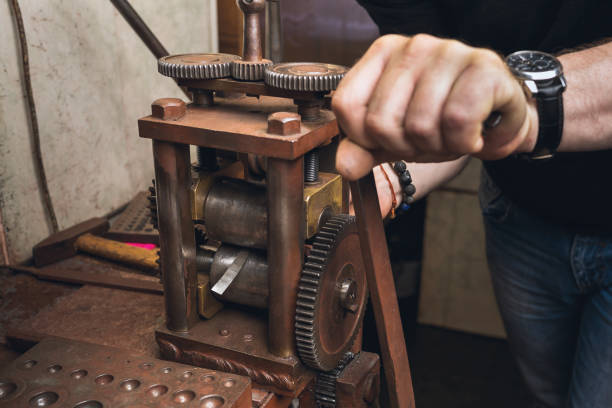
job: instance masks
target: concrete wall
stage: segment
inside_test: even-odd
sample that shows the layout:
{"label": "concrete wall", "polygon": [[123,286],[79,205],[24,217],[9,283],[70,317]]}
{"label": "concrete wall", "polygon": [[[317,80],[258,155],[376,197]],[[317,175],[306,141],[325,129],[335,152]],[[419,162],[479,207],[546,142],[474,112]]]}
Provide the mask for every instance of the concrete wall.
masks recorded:
{"label": "concrete wall", "polygon": [[[155,59],[108,0],[20,0],[28,42],[32,80],[39,120],[41,143],[51,196],[60,227],[65,228],[88,218],[104,214],[120,206],[149,185],[153,175],[151,141],[138,139],[136,119],[150,113],[150,103],[161,96],[185,97],[171,80],[157,74]],[[50,233],[43,209],[32,160],[31,138],[21,77],[20,56],[13,16],[6,0],[0,3],[0,145],[0,206],[11,262],[18,262],[30,257],[32,246]],[[216,0],[131,0],[130,2],[170,52],[211,52],[217,49]],[[4,258],[0,250],[0,265]]]}

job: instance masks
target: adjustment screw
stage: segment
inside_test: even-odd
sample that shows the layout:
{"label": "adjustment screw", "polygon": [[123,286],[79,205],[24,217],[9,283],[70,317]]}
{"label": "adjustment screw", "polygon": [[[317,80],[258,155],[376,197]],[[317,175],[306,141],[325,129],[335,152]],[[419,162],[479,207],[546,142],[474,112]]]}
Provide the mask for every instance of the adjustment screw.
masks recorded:
{"label": "adjustment screw", "polygon": [[222,329],[219,331],[219,335],[223,336],[224,337],[230,336],[229,335],[230,333],[228,329]]}
{"label": "adjustment screw", "polygon": [[299,114],[290,112],[276,112],[268,115],[268,125],[267,132],[270,134],[285,136],[300,133],[301,129],[301,117]]}
{"label": "adjustment screw", "polygon": [[186,111],[186,107],[185,102],[180,99],[176,98],[161,98],[153,102],[151,106],[152,108],[152,116],[162,120],[177,120],[181,118],[185,115]]}

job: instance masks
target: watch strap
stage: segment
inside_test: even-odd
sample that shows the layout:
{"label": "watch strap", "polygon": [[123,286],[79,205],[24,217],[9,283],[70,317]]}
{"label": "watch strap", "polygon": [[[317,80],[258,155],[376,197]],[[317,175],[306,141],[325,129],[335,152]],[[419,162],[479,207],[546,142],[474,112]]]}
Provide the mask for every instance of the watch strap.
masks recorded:
{"label": "watch strap", "polygon": [[561,142],[563,127],[563,120],[564,116],[563,109],[563,100],[562,93],[555,95],[540,95],[536,96],[536,102],[539,120],[539,127],[538,138],[535,146],[533,152],[529,155],[531,159],[537,160],[551,158],[555,153]]}

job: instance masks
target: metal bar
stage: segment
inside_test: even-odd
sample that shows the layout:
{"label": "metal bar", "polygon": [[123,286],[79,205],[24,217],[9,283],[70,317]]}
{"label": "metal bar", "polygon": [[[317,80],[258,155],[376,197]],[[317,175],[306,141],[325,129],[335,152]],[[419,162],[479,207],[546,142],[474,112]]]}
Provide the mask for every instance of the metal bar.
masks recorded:
{"label": "metal bar", "polygon": [[275,63],[282,62],[282,36],[281,21],[280,0],[268,0],[266,4],[265,47],[265,52],[266,58],[271,60]]}
{"label": "metal bar", "polygon": [[362,251],[366,268],[366,274],[376,321],[377,331],[380,343],[390,403],[392,408],[403,408],[414,407],[414,399],[410,369],[399,311],[395,286],[390,264],[386,239],[382,222],[373,172],[368,175],[357,181],[350,183],[359,232]]}
{"label": "metal bar", "polygon": [[188,331],[198,319],[197,314],[196,289],[197,284],[196,265],[196,253],[194,231],[191,215],[189,189],[191,183],[189,145],[184,144],[153,141],[153,150],[155,167],[157,202],[160,242],[160,251],[161,271],[165,295],[165,304],[168,330],[177,331]]}
{"label": "metal bar", "polygon": [[111,0],[112,3],[119,12],[157,59],[170,54],[153,33],[135,10],[129,3],[127,0]]}
{"label": "metal bar", "polygon": [[297,291],[303,259],[304,223],[303,196],[304,185],[303,176],[303,156],[293,161],[269,158],[267,173],[268,225],[269,299],[268,340],[268,346],[271,353],[281,357],[288,357],[295,354],[294,322],[296,303]]}
{"label": "metal bar", "polygon": [[[169,55],[167,50],[127,0],[111,0],[111,2],[147,47],[157,59]],[[182,90],[187,97],[191,100],[191,95],[185,88],[181,87]],[[178,84],[177,78],[174,81]]]}

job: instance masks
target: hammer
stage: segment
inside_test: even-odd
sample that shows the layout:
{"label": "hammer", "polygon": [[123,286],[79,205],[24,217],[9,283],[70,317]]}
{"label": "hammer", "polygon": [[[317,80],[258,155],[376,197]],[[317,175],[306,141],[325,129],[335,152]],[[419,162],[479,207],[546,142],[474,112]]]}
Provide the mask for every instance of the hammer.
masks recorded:
{"label": "hammer", "polygon": [[37,244],[33,249],[34,264],[38,267],[50,264],[74,256],[79,252],[82,252],[144,269],[157,270],[158,266],[157,262],[158,256],[157,251],[149,250],[132,246],[121,242],[110,240],[94,235],[103,233],[109,229],[109,222],[104,218],[93,218],[54,234]]}

